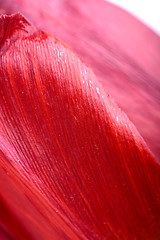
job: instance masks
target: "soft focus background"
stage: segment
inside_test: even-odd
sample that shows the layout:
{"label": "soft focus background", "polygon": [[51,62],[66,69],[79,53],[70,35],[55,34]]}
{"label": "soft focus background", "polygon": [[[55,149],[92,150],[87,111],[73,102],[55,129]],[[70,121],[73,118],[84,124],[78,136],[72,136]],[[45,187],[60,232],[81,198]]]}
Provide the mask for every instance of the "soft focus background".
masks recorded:
{"label": "soft focus background", "polygon": [[158,34],[160,35],[160,16],[159,12],[160,8],[160,1],[158,0],[118,0],[109,0],[107,1],[113,3],[116,5],[121,7],[129,12],[133,14],[140,20],[146,24],[151,28]]}

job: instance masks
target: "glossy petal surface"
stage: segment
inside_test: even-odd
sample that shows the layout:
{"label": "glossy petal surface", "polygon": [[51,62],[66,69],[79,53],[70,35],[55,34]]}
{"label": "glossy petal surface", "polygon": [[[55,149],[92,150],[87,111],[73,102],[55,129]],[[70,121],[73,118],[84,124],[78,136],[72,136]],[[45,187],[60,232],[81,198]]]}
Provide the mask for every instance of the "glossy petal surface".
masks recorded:
{"label": "glossy petal surface", "polygon": [[38,27],[46,30],[59,37],[65,42],[75,49],[78,53],[93,69],[105,89],[110,92],[118,104],[127,114],[142,135],[155,156],[160,162],[160,133],[159,129],[160,115],[160,101],[159,97],[160,83],[160,38],[146,26],[128,13],[113,5],[103,0],[83,0],[79,1],[71,0],[8,0],[0,0],[0,6],[1,12],[12,13],[19,11],[22,13]]}
{"label": "glossy petal surface", "polygon": [[[157,239],[160,235],[160,166],[154,159],[143,140],[134,126],[103,89],[91,70],[70,48],[66,46],[58,39],[42,31],[37,30],[19,14],[9,17],[5,16],[0,18],[0,68],[0,153],[1,179],[0,186],[1,192],[0,205],[2,209],[1,220],[3,229],[17,239],[54,239],[91,239],[95,240],[126,239]],[[5,216],[10,216],[7,220]]]}

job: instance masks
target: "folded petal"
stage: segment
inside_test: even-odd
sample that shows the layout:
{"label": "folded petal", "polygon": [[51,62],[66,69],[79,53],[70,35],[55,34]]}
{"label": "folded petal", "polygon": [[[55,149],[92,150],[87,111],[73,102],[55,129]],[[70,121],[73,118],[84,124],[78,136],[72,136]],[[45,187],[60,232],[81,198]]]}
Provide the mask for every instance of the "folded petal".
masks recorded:
{"label": "folded petal", "polygon": [[[153,157],[146,144],[125,114],[119,109],[110,96],[103,89],[90,68],[68,47],[58,39],[45,32],[37,30],[19,14],[9,16],[1,16],[0,21],[0,105],[0,151],[1,181],[0,185],[1,191],[0,205],[2,209],[1,220],[3,228],[17,239],[90,239],[98,240],[105,239],[157,239],[160,235],[160,165]],[[6,221],[5,215],[9,216]]]}
{"label": "folded petal", "polygon": [[37,26],[54,34],[62,39],[78,52],[93,69],[105,89],[110,92],[120,107],[124,110],[140,132],[156,157],[160,162],[160,133],[159,129],[160,115],[159,93],[160,79],[160,38],[147,27],[132,16],[119,8],[103,0],[83,0],[79,1],[71,0],[17,0],[0,0],[0,8],[7,13],[13,13],[20,11]]}

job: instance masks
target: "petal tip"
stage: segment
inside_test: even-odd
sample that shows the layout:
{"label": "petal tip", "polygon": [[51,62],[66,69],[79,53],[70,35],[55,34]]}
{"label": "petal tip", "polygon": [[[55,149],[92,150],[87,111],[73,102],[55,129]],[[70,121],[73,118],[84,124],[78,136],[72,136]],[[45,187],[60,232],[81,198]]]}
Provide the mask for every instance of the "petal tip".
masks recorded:
{"label": "petal tip", "polygon": [[28,27],[32,26],[31,25],[20,13],[15,13],[17,14],[9,15],[1,15],[0,18],[0,50],[5,46],[12,42],[11,41],[11,40],[14,41],[16,40],[18,35],[20,34],[26,36],[24,35],[28,34]]}

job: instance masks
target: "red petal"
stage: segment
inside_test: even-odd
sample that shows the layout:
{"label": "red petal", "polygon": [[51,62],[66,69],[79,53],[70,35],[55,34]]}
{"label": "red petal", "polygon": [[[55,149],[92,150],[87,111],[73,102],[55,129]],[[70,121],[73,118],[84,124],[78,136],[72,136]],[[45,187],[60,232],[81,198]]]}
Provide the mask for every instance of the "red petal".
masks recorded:
{"label": "red petal", "polygon": [[[39,239],[37,233],[45,239],[145,239],[158,239],[160,232],[160,165],[154,160],[145,143],[133,125],[113,101],[110,96],[106,94],[90,69],[77,56],[74,52],[59,40],[42,31],[36,31],[22,16],[18,14],[10,17],[1,17],[0,22],[1,35],[0,68],[0,149],[3,153],[0,160],[0,165],[9,175],[1,171],[1,177],[6,185],[0,185],[2,194],[1,205],[5,204],[4,213],[1,217],[2,224],[18,239]],[[5,214],[12,216],[11,221],[4,218]],[[13,219],[18,227],[13,229]]]}
{"label": "red petal", "polygon": [[58,36],[71,46],[91,65],[102,84],[113,96],[119,105],[127,114],[131,120],[136,126],[159,161],[160,161],[160,133],[159,129],[160,115],[160,105],[158,101],[159,97],[160,71],[160,38],[148,28],[132,16],[119,8],[111,4],[101,0],[83,0],[79,1],[71,0],[33,0],[0,0],[0,4],[1,8],[6,9],[7,13],[13,13],[20,11],[37,26],[50,32]]}
{"label": "red petal", "polygon": [[[9,164],[10,160],[5,157],[1,151],[0,153],[0,160],[1,164],[0,169],[0,190],[1,194],[0,199],[0,235],[1,239],[10,239],[14,240],[21,239],[25,240],[32,239],[40,239],[44,240],[49,239],[67,239],[80,239],[76,237],[83,235],[81,232],[77,232],[72,223],[71,223],[58,213],[58,210],[53,207],[51,203],[46,197],[36,190],[34,185],[30,182],[19,172],[17,172],[15,168]],[[3,237],[1,237],[1,231]]]}

